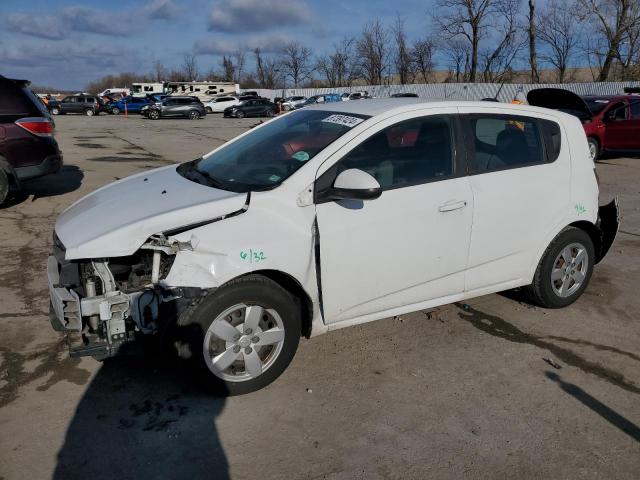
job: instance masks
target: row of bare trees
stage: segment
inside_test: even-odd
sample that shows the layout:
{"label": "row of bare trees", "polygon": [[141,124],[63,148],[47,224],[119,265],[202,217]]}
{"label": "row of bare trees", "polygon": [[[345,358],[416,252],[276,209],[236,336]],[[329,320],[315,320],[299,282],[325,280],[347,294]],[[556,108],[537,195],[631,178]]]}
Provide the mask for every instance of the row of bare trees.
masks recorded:
{"label": "row of bare trees", "polygon": [[[577,68],[581,67],[591,74],[591,79],[581,75],[580,80],[627,80],[640,77],[640,0],[436,0],[429,22],[431,28],[422,37],[410,39],[405,26],[405,19],[398,14],[388,27],[377,18],[366,24],[358,35],[337,41],[327,52],[315,55],[312,49],[297,41],[286,43],[278,53],[265,53],[259,48],[249,51],[238,50],[229,55],[224,55],[219,66],[205,71],[199,69],[197,55],[186,54],[179,69],[169,70],[156,61],[151,75],[136,76],[135,81],[163,80],[176,81],[207,79],[239,82],[248,87],[277,88],[325,85],[329,87],[350,86],[355,84],[424,83],[435,81],[465,82],[552,81],[561,83],[575,79]],[[251,62],[255,65],[251,71],[246,65]],[[123,74],[127,80],[134,74]]]}

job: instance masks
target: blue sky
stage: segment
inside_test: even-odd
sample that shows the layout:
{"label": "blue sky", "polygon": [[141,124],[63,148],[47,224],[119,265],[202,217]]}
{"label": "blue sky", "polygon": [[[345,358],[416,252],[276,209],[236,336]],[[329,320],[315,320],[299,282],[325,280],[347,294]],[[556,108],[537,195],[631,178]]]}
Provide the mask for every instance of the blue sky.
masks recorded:
{"label": "blue sky", "polygon": [[[288,40],[297,40],[320,54],[330,49],[333,43],[346,36],[357,36],[364,24],[377,16],[387,25],[392,25],[397,12],[404,18],[410,39],[429,32],[429,9],[433,2],[429,0],[405,0],[393,3],[388,0],[139,0],[92,0],[84,1],[62,0],[1,0],[0,8],[0,75],[27,78],[38,84],[60,88],[81,89],[89,81],[107,74],[125,71],[150,72],[154,61],[160,61],[169,68],[179,68],[185,53],[197,53],[199,70],[219,69],[221,56],[240,47],[252,49],[259,45],[264,52],[275,52]],[[248,68],[253,69],[252,57],[247,55]]]}

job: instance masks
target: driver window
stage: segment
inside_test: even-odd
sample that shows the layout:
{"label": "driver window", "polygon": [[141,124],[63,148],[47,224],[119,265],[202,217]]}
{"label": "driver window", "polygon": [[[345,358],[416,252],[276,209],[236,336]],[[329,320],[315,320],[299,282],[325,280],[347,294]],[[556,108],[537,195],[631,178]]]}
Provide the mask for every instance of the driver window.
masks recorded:
{"label": "driver window", "polygon": [[618,121],[627,120],[627,111],[628,107],[622,102],[618,102],[611,107],[607,113],[607,117],[612,120]]}
{"label": "driver window", "polygon": [[447,178],[453,174],[452,129],[450,117],[441,115],[435,115],[404,121],[383,129],[356,147],[338,162],[335,176],[346,169],[357,168],[363,170],[374,176],[384,190],[420,184]]}

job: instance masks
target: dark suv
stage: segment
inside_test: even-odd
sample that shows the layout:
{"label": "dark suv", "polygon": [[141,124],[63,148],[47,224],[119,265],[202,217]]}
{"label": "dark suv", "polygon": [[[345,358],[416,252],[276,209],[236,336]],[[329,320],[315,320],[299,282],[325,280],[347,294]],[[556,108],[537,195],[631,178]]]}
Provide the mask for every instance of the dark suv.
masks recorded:
{"label": "dark suv", "polygon": [[18,190],[21,181],[57,172],[62,167],[62,155],[54,136],[54,124],[46,107],[28,88],[30,81],[9,79],[0,75],[0,205],[8,198],[9,194]]}
{"label": "dark suv", "polygon": [[100,113],[100,111],[104,111],[104,106],[98,96],[86,94],[75,94],[64,98],[59,105],[59,114],[76,113],[84,114],[88,116],[92,116]]}
{"label": "dark suv", "polygon": [[155,120],[164,117],[183,117],[195,120],[206,116],[206,111],[204,105],[197,97],[187,96],[169,96],[164,98],[159,102],[143,107],[140,113],[150,119]]}

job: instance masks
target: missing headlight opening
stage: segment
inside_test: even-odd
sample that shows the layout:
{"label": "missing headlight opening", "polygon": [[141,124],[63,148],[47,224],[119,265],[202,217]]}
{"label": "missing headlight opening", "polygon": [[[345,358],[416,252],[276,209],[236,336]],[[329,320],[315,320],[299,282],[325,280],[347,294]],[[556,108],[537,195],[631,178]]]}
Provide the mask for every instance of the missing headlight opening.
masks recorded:
{"label": "missing headlight opening", "polygon": [[52,288],[52,309],[60,320],[60,330],[81,332],[82,345],[71,350],[73,356],[93,355],[97,357],[114,355],[125,342],[134,339],[137,333],[152,334],[162,327],[161,316],[166,303],[172,302],[173,314],[177,308],[174,301],[184,296],[184,292],[166,288],[162,283],[170,271],[177,253],[182,250],[192,250],[192,243],[168,240],[163,234],[151,236],[133,255],[113,258],[69,261],[64,259],[64,247],[58,238],[54,238],[54,252],[49,261],[49,278]]}

